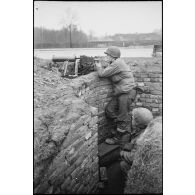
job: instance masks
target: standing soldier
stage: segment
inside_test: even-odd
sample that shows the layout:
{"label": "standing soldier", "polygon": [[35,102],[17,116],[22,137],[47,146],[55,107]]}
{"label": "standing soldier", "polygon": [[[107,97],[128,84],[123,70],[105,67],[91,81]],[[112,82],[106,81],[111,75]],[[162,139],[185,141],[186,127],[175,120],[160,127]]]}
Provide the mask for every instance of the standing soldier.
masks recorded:
{"label": "standing soldier", "polygon": [[106,57],[106,61],[107,61],[109,65],[105,68],[102,67],[101,63],[96,63],[96,66],[99,77],[105,77],[110,79],[113,85],[114,89],[113,97],[106,107],[105,111],[107,118],[113,119],[116,122],[117,126],[117,130],[114,137],[106,139],[106,143],[109,144],[115,144],[119,143],[121,136],[127,133],[127,131],[130,135],[130,125],[129,116],[130,106],[134,100],[136,96],[135,84],[133,74],[129,66],[120,58],[121,54],[119,48],[115,46],[111,46],[106,50],[105,54],[107,55]]}

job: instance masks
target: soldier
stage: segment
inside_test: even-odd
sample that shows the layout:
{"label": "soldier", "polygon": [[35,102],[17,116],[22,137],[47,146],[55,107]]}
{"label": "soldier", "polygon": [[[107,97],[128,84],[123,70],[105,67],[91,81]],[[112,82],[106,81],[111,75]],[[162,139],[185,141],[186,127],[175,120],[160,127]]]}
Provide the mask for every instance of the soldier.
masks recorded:
{"label": "soldier", "polygon": [[141,108],[137,108],[133,109],[132,114],[132,137],[133,135],[131,142],[127,143],[121,151],[120,154],[122,160],[120,163],[121,169],[123,172],[126,177],[126,175],[127,171],[130,169],[134,158],[134,155],[137,149],[137,145],[136,142],[137,140],[145,130],[149,123],[152,121],[153,117],[151,111],[145,108],[139,107]]}
{"label": "soldier", "polygon": [[119,48],[115,46],[112,46],[107,49],[105,53],[107,56],[106,55],[106,60],[109,64],[106,68],[102,67],[101,63],[96,63],[96,66],[99,77],[105,77],[110,79],[113,85],[114,89],[114,91],[112,99],[108,104],[105,109],[105,113],[107,117],[108,118],[114,120],[115,123],[116,121],[117,127],[117,131],[113,133],[116,134],[111,138],[106,139],[106,143],[109,144],[115,144],[119,142],[122,135],[128,133],[126,132],[130,133],[130,125],[129,116],[130,106],[134,100],[136,96],[135,84],[133,74],[129,66],[120,58],[121,54]]}

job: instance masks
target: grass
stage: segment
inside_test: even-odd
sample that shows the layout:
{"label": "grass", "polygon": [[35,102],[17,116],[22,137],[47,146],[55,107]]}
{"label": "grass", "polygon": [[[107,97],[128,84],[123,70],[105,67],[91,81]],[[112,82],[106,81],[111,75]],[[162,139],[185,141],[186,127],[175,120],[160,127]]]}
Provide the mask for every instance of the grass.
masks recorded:
{"label": "grass", "polygon": [[132,166],[128,173],[128,176],[125,189],[125,193],[127,194],[158,193],[162,193],[162,126],[161,117],[157,117],[159,118],[154,119],[148,126],[144,133],[140,137],[137,141],[138,147]]}

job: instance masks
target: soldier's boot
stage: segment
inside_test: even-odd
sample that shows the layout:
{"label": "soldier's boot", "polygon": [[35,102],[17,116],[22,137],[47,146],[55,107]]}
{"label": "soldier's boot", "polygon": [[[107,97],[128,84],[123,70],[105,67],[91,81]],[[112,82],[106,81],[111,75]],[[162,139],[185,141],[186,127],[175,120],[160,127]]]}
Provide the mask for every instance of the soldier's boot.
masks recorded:
{"label": "soldier's boot", "polygon": [[122,133],[117,131],[114,135],[113,137],[109,138],[108,137],[105,141],[105,143],[112,145],[120,145],[121,147],[121,148],[127,143],[130,141],[130,134],[126,131]]}
{"label": "soldier's boot", "polygon": [[112,145],[120,145],[122,148],[124,144],[130,141],[130,125],[129,121],[127,122],[123,122],[117,123],[117,129],[115,130],[111,130],[112,138],[107,138],[105,141],[105,143]]}
{"label": "soldier's boot", "polygon": [[115,131],[115,133],[114,131],[111,138],[107,138],[105,141],[105,143],[112,145],[120,145],[121,138],[121,134],[119,132]]}

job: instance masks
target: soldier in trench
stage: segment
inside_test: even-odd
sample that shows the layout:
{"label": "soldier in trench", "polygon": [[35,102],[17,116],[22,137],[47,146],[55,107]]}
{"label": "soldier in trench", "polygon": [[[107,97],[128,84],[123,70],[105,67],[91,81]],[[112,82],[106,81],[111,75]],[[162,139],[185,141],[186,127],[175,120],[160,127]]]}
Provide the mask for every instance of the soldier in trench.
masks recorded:
{"label": "soldier in trench", "polygon": [[106,50],[105,54],[107,55],[105,59],[105,60],[108,64],[108,66],[107,67],[103,67],[100,63],[96,63],[96,67],[99,77],[109,78],[113,84],[114,90],[113,96],[111,100],[107,105],[105,109],[105,111],[106,117],[114,121],[117,125],[117,126],[116,130],[112,131],[112,137],[105,140],[107,144],[119,144],[123,135],[128,134],[130,135],[131,131],[130,127],[131,121],[129,120],[129,116],[130,106],[135,99],[137,91],[136,90],[136,85],[135,83],[133,74],[129,66],[120,58],[121,54],[119,48],[115,46],[111,46]]}
{"label": "soldier in trench", "polygon": [[144,132],[148,125],[153,119],[153,115],[152,115],[151,111],[145,108],[139,107],[141,108],[136,108],[132,110],[132,135],[131,140],[130,142],[125,144],[123,148],[120,152],[121,161],[120,162],[120,166],[123,173],[126,178],[127,174],[127,173],[129,169],[130,169],[133,162],[135,153],[137,150],[137,146],[136,142],[138,139]]}

